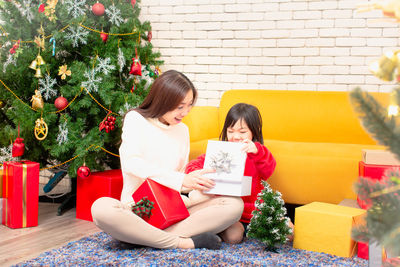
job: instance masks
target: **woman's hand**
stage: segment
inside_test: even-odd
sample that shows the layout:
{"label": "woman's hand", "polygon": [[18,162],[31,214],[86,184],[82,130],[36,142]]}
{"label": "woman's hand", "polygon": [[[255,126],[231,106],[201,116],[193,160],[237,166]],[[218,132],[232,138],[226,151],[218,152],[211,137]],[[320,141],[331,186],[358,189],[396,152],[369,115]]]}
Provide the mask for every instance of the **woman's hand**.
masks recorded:
{"label": "woman's hand", "polygon": [[185,175],[183,182],[183,186],[186,187],[199,190],[202,191],[204,190],[208,190],[214,187],[215,183],[213,180],[202,176],[207,173],[211,173],[215,172],[215,170],[209,169],[203,169],[201,170],[197,170]]}
{"label": "woman's hand", "polygon": [[255,144],[251,140],[247,139],[246,139],[242,141],[243,145],[242,147],[242,151],[246,152],[247,153],[252,153],[256,154],[258,151],[258,150]]}

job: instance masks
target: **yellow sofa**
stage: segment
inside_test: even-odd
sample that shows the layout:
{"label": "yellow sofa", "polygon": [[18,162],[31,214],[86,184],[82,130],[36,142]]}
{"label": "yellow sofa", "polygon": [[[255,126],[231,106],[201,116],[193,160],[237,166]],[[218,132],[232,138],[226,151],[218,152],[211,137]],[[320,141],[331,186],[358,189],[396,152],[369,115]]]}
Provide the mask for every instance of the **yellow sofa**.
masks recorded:
{"label": "yellow sofa", "polygon": [[[268,180],[272,187],[281,192],[286,203],[297,204],[305,204],[315,201],[337,204],[346,198],[351,199],[357,199],[352,186],[358,177],[358,164],[362,156],[361,149],[385,149],[376,143],[363,128],[359,119],[350,101],[349,92],[293,91],[267,90],[229,90],[222,95],[219,107],[203,106],[195,106],[184,120],[190,131],[191,149],[190,160],[206,152],[207,140],[211,139],[217,140],[222,129],[225,117],[229,109],[235,104],[241,102],[252,104],[258,107],[261,113],[263,121],[263,134],[265,144],[276,158],[277,166],[273,175]],[[390,96],[386,93],[372,93],[375,98],[385,106],[388,102]]]}

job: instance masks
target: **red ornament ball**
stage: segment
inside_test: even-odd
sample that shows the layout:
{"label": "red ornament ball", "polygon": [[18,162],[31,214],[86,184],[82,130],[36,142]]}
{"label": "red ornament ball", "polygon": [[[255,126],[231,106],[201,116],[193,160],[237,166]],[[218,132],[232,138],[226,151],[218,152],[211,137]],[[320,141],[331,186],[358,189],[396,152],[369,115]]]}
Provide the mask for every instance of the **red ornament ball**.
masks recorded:
{"label": "red ornament ball", "polygon": [[84,165],[79,167],[77,171],[77,177],[80,178],[87,178],[90,174],[91,172],[89,167],[87,167],[84,163]]}
{"label": "red ornament ball", "polygon": [[106,43],[108,38],[108,34],[106,33],[100,33],[100,36],[104,44],[105,43]]}
{"label": "red ornament ball", "polygon": [[57,98],[54,103],[55,107],[59,110],[61,110],[65,108],[68,104],[68,103],[67,99],[62,96],[61,96]]}
{"label": "red ornament ball", "polygon": [[104,14],[105,10],[105,9],[104,5],[98,2],[96,3],[92,6],[92,11],[94,15],[98,16],[102,16]]}

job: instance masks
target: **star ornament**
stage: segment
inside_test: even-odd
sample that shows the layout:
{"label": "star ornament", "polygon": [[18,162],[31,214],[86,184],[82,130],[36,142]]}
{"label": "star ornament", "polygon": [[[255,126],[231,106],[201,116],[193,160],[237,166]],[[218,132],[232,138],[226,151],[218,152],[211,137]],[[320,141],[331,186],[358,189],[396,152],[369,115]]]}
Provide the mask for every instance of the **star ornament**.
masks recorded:
{"label": "star ornament", "polygon": [[63,80],[66,79],[66,76],[71,76],[71,70],[66,69],[68,68],[66,64],[61,66],[60,65],[58,75],[61,75],[61,79]]}

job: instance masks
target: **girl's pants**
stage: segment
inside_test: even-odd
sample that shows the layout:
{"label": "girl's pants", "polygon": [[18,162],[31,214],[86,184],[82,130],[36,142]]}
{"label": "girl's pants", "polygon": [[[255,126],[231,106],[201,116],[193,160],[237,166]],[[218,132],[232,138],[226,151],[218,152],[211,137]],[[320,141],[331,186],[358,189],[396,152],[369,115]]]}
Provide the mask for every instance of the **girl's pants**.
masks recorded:
{"label": "girl's pants", "polygon": [[93,203],[91,210],[93,219],[95,223],[100,229],[109,234],[114,238],[124,242],[158,248],[172,249],[177,248],[179,241],[179,237],[191,237],[195,235],[207,232],[211,232],[216,234],[221,232],[239,220],[243,211],[244,204],[240,197],[205,195],[197,194],[197,196],[202,195],[201,201],[195,200],[191,203],[189,194],[189,201],[185,201],[191,216],[163,230],[154,227],[132,212],[129,205],[121,203],[119,200],[107,197],[100,198]]}

